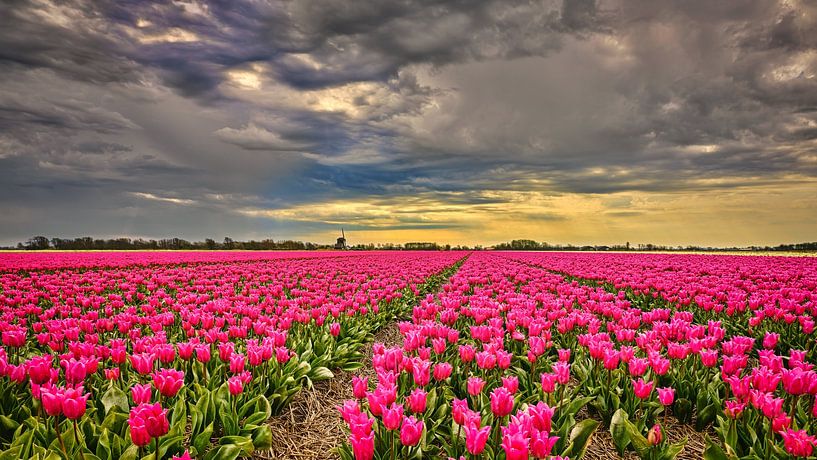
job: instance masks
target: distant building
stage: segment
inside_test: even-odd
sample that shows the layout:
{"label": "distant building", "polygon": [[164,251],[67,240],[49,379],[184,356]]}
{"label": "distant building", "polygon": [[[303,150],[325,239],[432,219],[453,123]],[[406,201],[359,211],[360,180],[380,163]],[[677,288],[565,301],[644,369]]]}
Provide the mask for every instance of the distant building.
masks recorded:
{"label": "distant building", "polygon": [[334,247],[334,249],[339,250],[346,250],[347,248],[347,244],[344,231],[342,228],[342,236],[338,238]]}

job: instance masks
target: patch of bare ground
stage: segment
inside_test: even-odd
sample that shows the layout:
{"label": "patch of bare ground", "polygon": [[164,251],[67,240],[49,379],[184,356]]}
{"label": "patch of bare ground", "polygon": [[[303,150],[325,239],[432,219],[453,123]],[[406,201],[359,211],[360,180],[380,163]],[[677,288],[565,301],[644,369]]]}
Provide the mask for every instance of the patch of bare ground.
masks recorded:
{"label": "patch of bare ground", "polygon": [[[710,439],[716,439],[710,429],[704,432],[698,432],[689,425],[679,423],[677,419],[669,416],[665,425],[662,418],[660,421],[664,435],[670,443],[675,443],[686,437],[687,442],[684,448],[678,456],[676,460],[699,460],[703,458],[705,447],[705,435],[709,435]],[[616,450],[610,430],[602,424],[595,432],[583,460],[607,460],[611,459],[622,460],[639,460],[638,455],[633,451],[627,451],[624,456],[620,456]]]}
{"label": "patch of bare ground", "polygon": [[334,371],[335,378],[313,384],[313,388],[305,388],[297,394],[286,410],[268,421],[272,432],[272,449],[266,452],[256,454],[253,458],[260,459],[301,460],[338,459],[333,449],[344,442],[346,435],[343,421],[337,408],[346,400],[353,399],[351,379],[355,375],[375,376],[372,366],[372,344],[376,342],[383,343],[388,347],[402,345],[402,337],[395,323],[383,328],[375,334],[374,341],[364,346],[364,366],[355,372]]}

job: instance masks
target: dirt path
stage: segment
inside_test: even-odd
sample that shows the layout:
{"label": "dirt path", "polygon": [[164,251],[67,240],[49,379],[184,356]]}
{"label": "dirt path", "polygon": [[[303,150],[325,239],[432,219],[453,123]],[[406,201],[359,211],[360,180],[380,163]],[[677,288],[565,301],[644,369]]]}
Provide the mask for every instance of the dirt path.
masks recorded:
{"label": "dirt path", "polygon": [[316,383],[312,389],[306,388],[299,392],[285,411],[269,421],[272,432],[272,449],[253,458],[263,459],[304,460],[337,459],[332,449],[342,444],[346,435],[343,421],[337,408],[346,400],[353,399],[351,379],[355,375],[366,375],[373,377],[375,373],[371,365],[372,359],[372,344],[377,342],[382,343],[389,347],[402,345],[402,338],[396,325],[392,323],[376,333],[372,342],[364,346],[364,367],[354,372],[335,371],[335,378]]}

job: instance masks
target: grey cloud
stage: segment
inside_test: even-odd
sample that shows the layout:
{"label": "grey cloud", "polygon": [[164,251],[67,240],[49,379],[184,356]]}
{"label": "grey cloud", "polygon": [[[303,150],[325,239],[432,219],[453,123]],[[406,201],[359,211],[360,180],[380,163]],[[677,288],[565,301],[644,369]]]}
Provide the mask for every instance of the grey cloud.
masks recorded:
{"label": "grey cloud", "polygon": [[[375,196],[396,203],[412,194],[451,206],[496,206],[497,212],[510,212],[504,199],[481,191],[609,194],[622,191],[673,192],[788,183],[817,177],[817,33],[817,5],[808,1],[540,0],[420,0],[180,2],[76,1],[5,2],[0,9],[0,212],[20,220],[0,231],[0,239],[25,238],[40,218],[47,232],[73,209],[79,217],[69,231],[166,235],[161,223],[185,233],[212,224],[219,231],[246,227],[248,232],[325,230],[322,222],[296,223],[235,215],[235,208],[274,208]],[[258,69],[259,88],[255,94],[231,86],[230,71]],[[309,105],[307,98],[345,98],[341,104]],[[429,228],[407,213],[401,228]],[[286,105],[268,87],[289,91]],[[128,211],[130,228],[115,226]],[[559,216],[543,213],[538,220],[557,220]]]}
{"label": "grey cloud", "polygon": [[248,150],[296,151],[302,150],[308,145],[286,140],[276,133],[254,124],[249,124],[241,128],[236,129],[232,128],[224,128],[220,129],[215,132],[216,136],[225,142],[236,145]]}

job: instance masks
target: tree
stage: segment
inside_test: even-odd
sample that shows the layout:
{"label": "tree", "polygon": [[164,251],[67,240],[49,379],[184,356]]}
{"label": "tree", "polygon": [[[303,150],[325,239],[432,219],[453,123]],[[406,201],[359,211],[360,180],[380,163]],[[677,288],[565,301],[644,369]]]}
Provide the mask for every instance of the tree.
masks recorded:
{"label": "tree", "polygon": [[24,247],[28,250],[43,250],[50,248],[49,238],[42,236],[36,236],[29,239]]}

